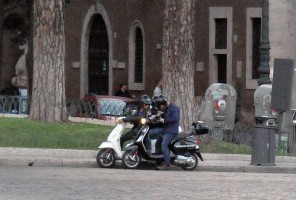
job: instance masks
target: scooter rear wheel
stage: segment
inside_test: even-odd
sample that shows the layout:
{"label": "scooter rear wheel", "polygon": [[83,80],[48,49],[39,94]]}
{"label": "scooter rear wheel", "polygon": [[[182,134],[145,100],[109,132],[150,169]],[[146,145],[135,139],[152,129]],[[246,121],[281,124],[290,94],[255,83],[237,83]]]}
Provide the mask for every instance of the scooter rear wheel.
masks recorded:
{"label": "scooter rear wheel", "polygon": [[96,158],[98,166],[102,167],[103,168],[110,168],[114,167],[115,163],[115,159],[114,150],[112,149],[100,149],[98,153]]}
{"label": "scooter rear wheel", "polygon": [[141,157],[137,152],[137,151],[132,150],[129,150],[125,151],[125,152],[122,157],[122,164],[125,169],[136,169],[140,167],[141,161]]}
{"label": "scooter rear wheel", "polygon": [[198,158],[196,154],[195,153],[191,153],[190,155],[192,160],[193,160],[193,163],[189,165],[185,166],[182,166],[182,169],[187,171],[191,171],[195,170],[198,164]]}

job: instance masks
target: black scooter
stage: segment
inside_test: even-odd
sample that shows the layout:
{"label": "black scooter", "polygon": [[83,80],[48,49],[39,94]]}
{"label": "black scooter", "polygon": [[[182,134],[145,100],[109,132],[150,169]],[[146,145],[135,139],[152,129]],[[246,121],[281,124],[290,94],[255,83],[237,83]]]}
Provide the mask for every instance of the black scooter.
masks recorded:
{"label": "black scooter", "polygon": [[[178,166],[185,170],[190,171],[195,170],[198,164],[198,158],[203,162],[203,158],[199,150],[199,147],[196,140],[195,141],[194,135],[200,135],[208,133],[208,128],[203,122],[199,121],[192,123],[192,128],[190,133],[179,133],[169,146],[172,165]],[[150,127],[149,124],[151,120],[144,118],[140,120],[143,125],[138,133],[137,137],[132,145],[125,149],[125,152],[122,157],[122,164],[124,168],[129,169],[136,169],[140,167],[144,163],[159,163],[164,160],[164,156],[151,153],[148,153],[145,144]]]}

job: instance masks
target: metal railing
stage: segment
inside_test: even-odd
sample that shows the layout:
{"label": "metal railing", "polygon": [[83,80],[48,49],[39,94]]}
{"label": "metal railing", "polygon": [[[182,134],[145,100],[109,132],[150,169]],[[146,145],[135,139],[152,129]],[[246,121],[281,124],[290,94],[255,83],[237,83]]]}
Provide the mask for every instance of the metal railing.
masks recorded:
{"label": "metal railing", "polygon": [[[89,101],[83,100],[79,100],[71,99],[67,98],[66,102],[66,106],[68,115],[72,117],[91,118],[95,119],[104,120],[108,118],[122,116],[120,115],[126,114],[137,105],[137,102],[129,104],[125,107],[126,103],[124,101],[116,100],[100,100],[100,102],[91,100]],[[29,97],[17,96],[0,96],[0,113],[26,115],[29,113],[30,103],[31,105],[31,100]]]}
{"label": "metal railing", "polygon": [[0,113],[19,114],[26,115],[28,112],[28,108],[29,102],[27,97],[19,96],[0,96]]}

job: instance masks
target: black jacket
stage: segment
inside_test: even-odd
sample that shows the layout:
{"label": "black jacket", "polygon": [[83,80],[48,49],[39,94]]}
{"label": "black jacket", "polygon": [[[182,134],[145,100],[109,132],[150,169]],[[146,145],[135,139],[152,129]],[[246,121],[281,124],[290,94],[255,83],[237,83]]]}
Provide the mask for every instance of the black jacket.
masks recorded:
{"label": "black jacket", "polygon": [[148,110],[141,111],[141,108],[138,108],[136,113],[135,115],[131,115],[125,118],[123,118],[123,121],[126,122],[130,122],[134,124],[133,128],[131,129],[137,128],[139,125],[139,120],[142,118],[146,118],[148,113]]}
{"label": "black jacket", "polygon": [[124,93],[122,90],[118,90],[115,94],[115,96],[119,96],[123,97],[132,98],[132,97],[128,91],[124,91]]}

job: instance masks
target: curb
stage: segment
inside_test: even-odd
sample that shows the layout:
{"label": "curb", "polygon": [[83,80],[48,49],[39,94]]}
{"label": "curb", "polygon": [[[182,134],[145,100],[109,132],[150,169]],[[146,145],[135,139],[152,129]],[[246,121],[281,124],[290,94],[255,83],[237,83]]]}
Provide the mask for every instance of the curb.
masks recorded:
{"label": "curb", "polygon": [[[41,149],[19,148],[6,148],[0,147],[0,166],[19,166],[42,167],[58,167],[93,168],[98,168],[96,161],[97,150],[82,150],[60,149]],[[276,156],[276,166],[260,166],[250,165],[251,155],[225,154],[214,154],[204,153],[203,156],[206,161],[200,161],[196,171],[223,172],[231,172],[254,173],[273,173],[296,174],[296,164],[295,166],[296,159],[295,157],[281,156]],[[117,160],[115,168],[121,168],[121,162]],[[177,170],[181,170],[178,166],[173,168]]]}
{"label": "curb", "polygon": [[296,174],[296,168],[294,167],[286,167],[268,166],[198,166],[198,167],[197,171],[201,171],[218,172],[232,172],[251,173],[272,173],[291,174]]}
{"label": "curb", "polygon": [[[76,159],[54,158],[30,158],[12,157],[7,158],[0,158],[0,166],[11,166],[34,167],[59,167],[80,168],[96,168],[101,169],[97,165],[95,159]],[[292,174],[296,174],[296,167],[266,166],[251,166],[244,165],[238,166],[230,165],[226,166],[220,165],[216,165],[216,166],[204,164],[205,165],[199,165],[196,170],[202,172],[206,171],[211,172],[227,172],[250,173],[271,173]],[[120,161],[116,163],[115,168],[122,168]],[[182,170],[178,167],[174,167],[175,170]]]}
{"label": "curb", "polygon": [[98,150],[83,150],[63,149],[53,149],[33,148],[14,148],[10,147],[6,148],[4,147],[0,147],[0,156],[20,156],[39,157],[49,157],[68,158],[95,158],[97,154]]}

